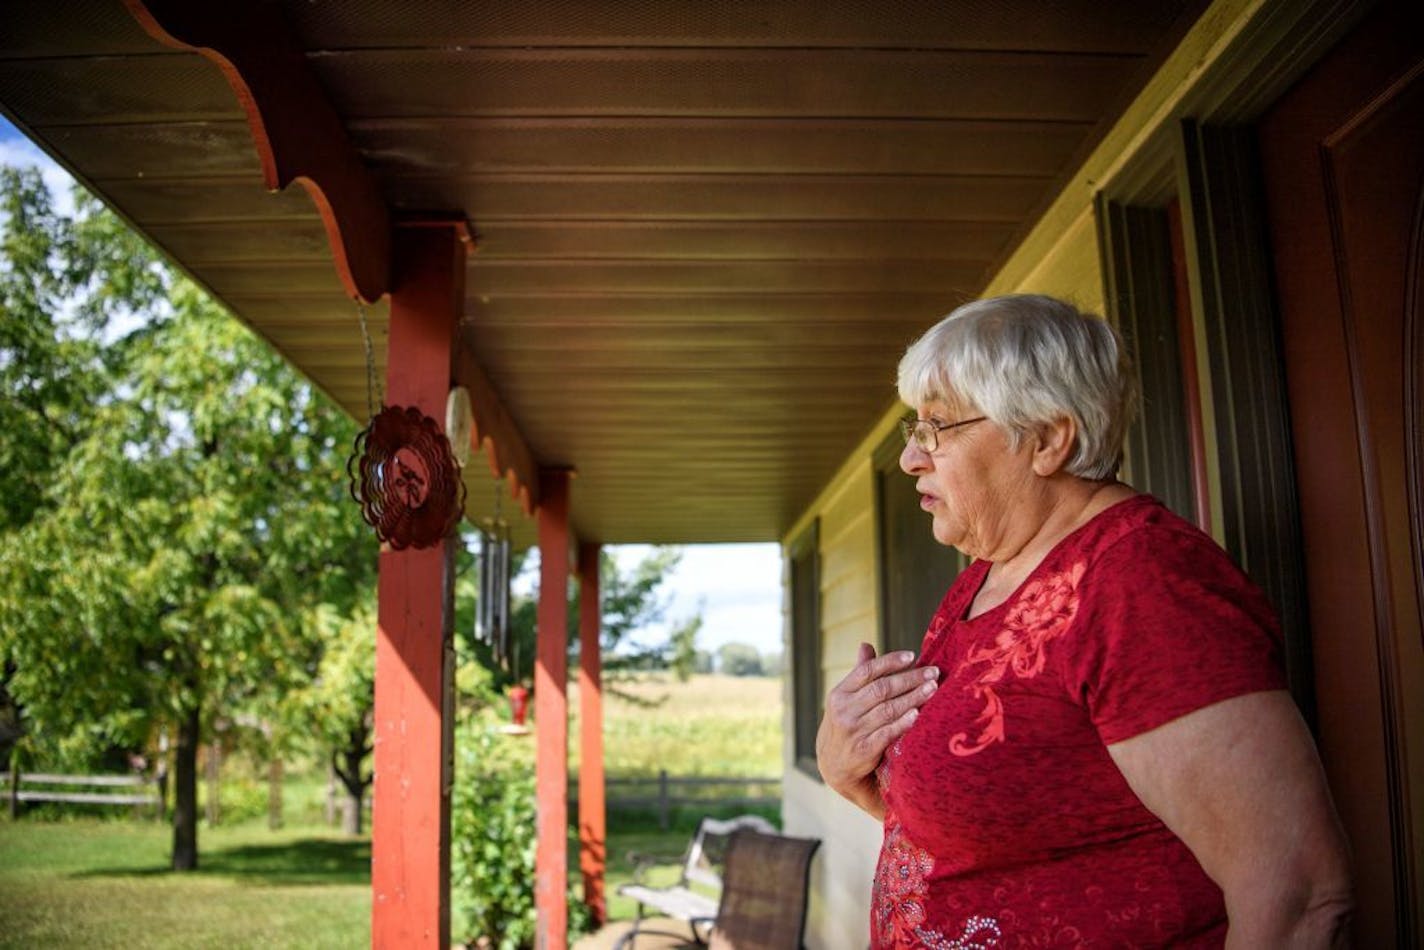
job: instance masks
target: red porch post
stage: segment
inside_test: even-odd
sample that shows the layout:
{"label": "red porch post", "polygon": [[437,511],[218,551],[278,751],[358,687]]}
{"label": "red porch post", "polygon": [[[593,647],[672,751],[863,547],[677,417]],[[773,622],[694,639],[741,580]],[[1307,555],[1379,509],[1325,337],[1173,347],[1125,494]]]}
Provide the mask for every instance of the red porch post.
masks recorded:
{"label": "red porch post", "polygon": [[[380,552],[375,701],[372,883],[372,946],[394,948],[449,947],[449,784],[452,756],[450,700],[452,614],[450,574],[454,547],[450,541],[430,549]],[[462,306],[466,250],[462,226],[408,227],[398,231],[392,290],[386,402],[414,406],[443,424],[456,322]]]}
{"label": "red porch post", "polygon": [[538,536],[540,551],[540,596],[537,612],[537,653],[535,671],[535,694],[537,822],[536,877],[537,950],[558,950],[567,946],[567,828],[568,736],[566,687],[568,638],[567,626],[570,537],[568,518],[569,470],[545,469],[540,471],[540,502],[538,510]]}
{"label": "red porch post", "polygon": [[578,818],[580,841],[580,866],[583,879],[585,903],[591,908],[596,925],[606,922],[606,902],[604,892],[604,876],[606,852],[605,783],[602,729],[601,662],[600,634],[601,618],[599,575],[600,545],[590,543],[579,546],[578,571],[580,587],[580,665],[579,684],[581,741]]}

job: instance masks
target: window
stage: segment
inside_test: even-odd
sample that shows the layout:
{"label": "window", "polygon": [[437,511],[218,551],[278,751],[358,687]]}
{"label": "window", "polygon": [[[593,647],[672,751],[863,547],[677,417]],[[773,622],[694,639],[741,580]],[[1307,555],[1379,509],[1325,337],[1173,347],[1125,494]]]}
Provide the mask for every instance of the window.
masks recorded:
{"label": "window", "polygon": [[1266,594],[1280,614],[1290,687],[1308,722],[1314,718],[1313,680],[1289,415],[1255,131],[1248,126],[1223,126],[1184,120],[1176,126],[1165,153],[1149,149],[1150,161],[1123,174],[1095,199],[1108,310],[1122,330],[1140,369],[1142,405],[1136,425],[1129,431],[1127,459],[1130,480],[1215,535]]}
{"label": "window", "polygon": [[1201,125],[1185,120],[1179,127],[1180,166],[1184,169],[1182,209],[1188,247],[1193,249],[1198,278],[1191,286],[1201,311],[1206,343],[1205,358],[1214,404],[1223,545],[1267,595],[1279,613],[1284,636],[1286,668],[1292,692],[1308,722],[1315,719],[1314,681],[1305,598],[1305,580],[1289,412],[1263,187],[1261,183],[1255,129],[1244,126]]}
{"label": "window", "polygon": [[1125,463],[1132,485],[1155,495],[1179,515],[1209,530],[1209,517],[1204,501],[1205,474],[1198,474],[1200,454],[1193,437],[1200,432],[1200,415],[1195,393],[1195,363],[1190,338],[1183,347],[1183,332],[1190,333],[1190,315],[1180,312],[1173,226],[1175,217],[1169,209],[1127,204],[1098,195],[1096,210],[1103,250],[1103,276],[1109,315],[1121,333],[1138,376],[1140,406],[1128,432]]}
{"label": "window", "polygon": [[791,625],[791,655],[794,708],[794,753],[797,766],[810,775],[819,778],[815,754],[815,738],[823,710],[824,698],[820,620],[819,521],[814,522],[788,546]]}
{"label": "window", "polygon": [[920,507],[920,498],[912,478],[899,469],[899,458],[904,443],[897,429],[877,450],[874,457],[879,557],[881,644],[882,652],[905,649],[918,653],[930,620],[948,588],[969,560],[961,553],[934,540],[929,517]]}

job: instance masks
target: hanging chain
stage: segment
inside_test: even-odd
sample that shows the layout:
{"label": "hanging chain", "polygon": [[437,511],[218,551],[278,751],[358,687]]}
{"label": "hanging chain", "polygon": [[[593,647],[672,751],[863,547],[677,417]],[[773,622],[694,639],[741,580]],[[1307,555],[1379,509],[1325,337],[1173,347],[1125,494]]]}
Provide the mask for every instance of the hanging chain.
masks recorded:
{"label": "hanging chain", "polygon": [[373,352],[373,348],[366,317],[366,310],[364,302],[358,297],[356,301],[357,312],[363,341],[367,377],[366,398],[368,411],[367,415],[368,419],[375,418],[375,370]]}

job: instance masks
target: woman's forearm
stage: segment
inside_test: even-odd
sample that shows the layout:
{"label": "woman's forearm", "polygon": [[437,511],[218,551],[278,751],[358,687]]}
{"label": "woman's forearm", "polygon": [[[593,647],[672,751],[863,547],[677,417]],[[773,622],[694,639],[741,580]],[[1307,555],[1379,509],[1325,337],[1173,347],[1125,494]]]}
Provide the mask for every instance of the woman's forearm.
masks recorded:
{"label": "woman's forearm", "polygon": [[1332,875],[1330,880],[1306,882],[1294,889],[1271,888],[1272,893],[1238,894],[1234,899],[1229,894],[1227,902],[1229,925],[1226,946],[1232,950],[1262,947],[1286,947],[1313,950],[1332,950],[1351,947],[1350,925],[1354,909],[1354,901],[1348,877]]}
{"label": "woman's forearm", "polygon": [[883,822],[885,815],[885,806],[875,776],[871,773],[859,786],[838,791],[844,797],[879,821]]}

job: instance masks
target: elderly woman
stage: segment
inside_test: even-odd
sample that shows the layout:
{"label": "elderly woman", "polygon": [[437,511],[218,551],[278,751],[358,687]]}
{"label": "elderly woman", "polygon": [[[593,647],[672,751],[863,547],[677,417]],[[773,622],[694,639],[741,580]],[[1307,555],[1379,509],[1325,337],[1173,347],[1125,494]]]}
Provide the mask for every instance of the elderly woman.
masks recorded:
{"label": "elderly woman", "polygon": [[853,670],[829,693],[817,743],[820,769],[829,786],[885,824],[872,901],[873,947],[1154,946],[1314,947],[1344,942],[1351,897],[1345,844],[1310,734],[1284,688],[1278,626],[1265,599],[1211,539],[1151,498],[1116,480],[1133,389],[1120,343],[1110,325],[1049,297],[1011,296],[976,301],[953,312],[908,349],[899,367],[899,395],[917,414],[904,424],[903,470],[914,478],[936,539],[975,559],[950,588],[929,625],[918,661],[908,652],[879,657],[865,644]]}

